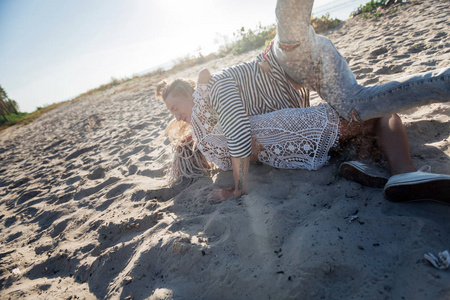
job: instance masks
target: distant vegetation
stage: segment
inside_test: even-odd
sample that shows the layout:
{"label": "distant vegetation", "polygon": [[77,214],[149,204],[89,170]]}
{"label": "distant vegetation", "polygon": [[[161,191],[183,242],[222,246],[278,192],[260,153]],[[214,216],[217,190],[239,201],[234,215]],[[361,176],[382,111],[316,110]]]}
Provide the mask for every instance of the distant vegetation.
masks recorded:
{"label": "distant vegetation", "polygon": [[[218,52],[203,56],[201,53],[196,57],[188,56],[177,61],[175,65],[169,70],[158,69],[143,76],[150,76],[159,75],[166,76],[196,65],[229,55],[229,54],[236,55],[260,48],[264,48],[276,35],[276,29],[275,24],[268,26],[263,26],[259,25],[256,29],[246,29],[243,27],[234,33],[235,41],[222,45]],[[311,24],[317,33],[321,33],[338,26],[342,21],[338,19],[332,19],[328,13],[320,17],[311,17]]]}
{"label": "distant vegetation", "polygon": [[330,14],[328,13],[318,18],[311,18],[311,24],[314,29],[316,33],[321,33],[333,28],[337,27],[342,21],[336,18],[334,19],[330,18]]}
{"label": "distant vegetation", "polygon": [[67,102],[62,102],[42,107],[38,107],[34,112],[30,113],[20,112],[18,107],[17,102],[9,98],[5,90],[0,86],[0,131],[14,125],[25,125],[30,123],[44,114],[53,109]]}
{"label": "distant vegetation", "polygon": [[236,39],[236,41],[228,45],[224,45],[220,51],[222,54],[226,54],[230,53],[236,55],[244,53],[258,48],[264,47],[268,43],[275,37],[276,33],[276,29],[275,25],[267,26],[260,26],[255,30],[247,29],[247,32],[244,27],[232,34]]}
{"label": "distant vegetation", "polygon": [[[276,34],[276,26],[274,24],[270,26],[260,26],[255,30],[248,29],[247,32],[244,27],[233,34],[238,39],[230,45],[225,45],[220,51],[222,55],[230,53],[235,55],[244,53],[267,45],[272,40],[273,40]],[[342,20],[330,18],[330,14],[328,13],[320,17],[311,17],[311,25],[317,33],[321,33],[338,26]]]}
{"label": "distant vegetation", "polygon": [[9,98],[5,90],[0,86],[0,125],[2,125],[8,122],[12,122],[13,123],[18,119],[24,116],[25,114],[18,111],[18,105],[16,101]]}
{"label": "distant vegetation", "polygon": [[[385,8],[393,4],[402,2],[402,0],[394,0],[376,1],[372,0],[363,5],[360,5],[357,9],[350,14],[350,17],[353,17],[357,15],[361,14],[362,18],[364,19],[373,18],[371,19],[376,19],[381,16],[381,10],[378,9],[381,8]],[[388,11],[388,13],[395,11],[396,10],[390,10],[392,11]]]}
{"label": "distant vegetation", "polygon": [[[107,90],[138,77],[142,77],[167,76],[188,68],[228,55],[236,55],[260,48],[263,49],[275,36],[276,32],[275,25],[267,26],[263,26],[259,25],[256,29],[246,29],[243,27],[234,33],[235,40],[230,43],[224,43],[217,53],[212,53],[205,56],[200,53],[196,56],[187,56],[178,60],[172,68],[168,70],[159,69],[144,75],[121,79],[111,78],[110,82],[88,91],[71,100],[37,108],[37,110],[30,114],[19,112],[17,104],[15,101],[8,98],[6,92],[0,87],[1,91],[0,114],[0,130],[16,124],[25,125],[31,122],[47,112],[54,109],[59,106],[68,102],[76,101],[86,96]],[[329,13],[318,18],[311,18],[311,24],[318,34],[339,25],[341,21],[337,19],[331,19]]]}

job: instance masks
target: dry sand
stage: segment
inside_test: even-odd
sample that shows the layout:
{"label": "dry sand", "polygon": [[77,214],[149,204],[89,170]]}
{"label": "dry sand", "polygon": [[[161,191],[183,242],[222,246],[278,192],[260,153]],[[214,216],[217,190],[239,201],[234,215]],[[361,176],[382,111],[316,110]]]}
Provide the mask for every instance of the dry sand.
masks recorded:
{"label": "dry sand", "polygon": [[[153,98],[154,85],[158,78],[142,78],[58,108],[27,126],[0,132],[0,299],[57,299],[328,299],[450,299],[450,270],[442,271],[433,268],[423,258],[424,253],[450,249],[450,206],[431,202],[399,204],[384,200],[380,189],[373,189],[335,177],[339,162],[337,158],[319,171],[273,169],[268,166],[251,165],[248,182],[248,195],[215,206],[206,202],[206,196],[214,187],[230,187],[233,181],[231,172],[220,172],[170,189],[162,187],[171,156],[167,141],[159,147],[155,142],[171,118],[161,102]],[[382,83],[404,75],[450,66],[450,1],[442,0],[396,6],[396,11],[375,20],[352,19],[326,34],[348,60],[358,79],[366,85]],[[413,161],[417,167],[428,164],[437,172],[450,174],[450,104],[435,104],[402,113],[410,139]],[[200,69],[206,66],[213,71],[253,58],[259,50],[241,56],[227,57],[177,74],[195,79]],[[351,214],[356,214],[360,217],[350,223]]]}

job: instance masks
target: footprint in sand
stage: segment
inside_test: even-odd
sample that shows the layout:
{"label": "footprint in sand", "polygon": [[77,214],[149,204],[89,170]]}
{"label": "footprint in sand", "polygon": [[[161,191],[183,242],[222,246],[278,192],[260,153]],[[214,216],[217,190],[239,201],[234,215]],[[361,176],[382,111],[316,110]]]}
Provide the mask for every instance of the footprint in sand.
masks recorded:
{"label": "footprint in sand", "polygon": [[106,194],[106,198],[109,199],[110,199],[123,194],[125,191],[134,186],[133,184],[121,184],[113,188]]}
{"label": "footprint in sand", "polygon": [[53,224],[52,228],[50,232],[50,236],[53,238],[57,237],[60,234],[65,230],[70,220],[68,219],[67,219],[60,222]]}
{"label": "footprint in sand", "polygon": [[370,56],[375,57],[376,57],[383,54],[387,53],[390,50],[386,47],[381,47],[376,49],[371,52],[370,51]]}
{"label": "footprint in sand", "polygon": [[138,202],[145,198],[146,198],[147,195],[145,191],[141,190],[137,190],[139,191],[134,192],[131,197],[131,201],[136,202]]}
{"label": "footprint in sand", "polygon": [[400,66],[395,65],[391,65],[389,66],[384,66],[381,68],[375,71],[375,74],[393,74],[398,73],[402,71],[402,67]]}
{"label": "footprint in sand", "polygon": [[368,75],[372,73],[373,69],[371,68],[358,68],[354,70],[353,71],[357,79],[362,79],[366,77]]}
{"label": "footprint in sand", "polygon": [[423,29],[425,30],[416,31],[412,33],[412,36],[415,37],[421,36],[430,31],[427,29]]}
{"label": "footprint in sand", "polygon": [[9,227],[14,224],[17,220],[16,216],[14,216],[7,218],[5,221],[5,227]]}
{"label": "footprint in sand", "polygon": [[[134,232],[138,232],[147,230],[157,225],[160,219],[162,219],[162,213],[158,212],[148,214],[141,218],[132,218],[129,220],[125,220],[114,222],[110,222],[106,224],[100,226],[97,231],[98,233],[98,241],[101,243],[94,248],[91,253],[93,256],[97,256],[101,254],[103,250],[115,244],[118,240],[124,241],[124,235]],[[132,240],[135,235],[129,235],[128,237]]]}
{"label": "footprint in sand", "polygon": [[104,178],[107,170],[106,169],[102,167],[98,167],[91,173],[86,177],[90,180],[94,180]]}
{"label": "footprint in sand", "polygon": [[141,157],[137,160],[142,161],[152,161],[153,159],[153,158],[146,155],[145,155]]}
{"label": "footprint in sand", "polygon": [[413,45],[409,47],[408,51],[412,53],[418,53],[424,50],[425,48],[426,50],[426,46],[422,43],[417,43],[419,44],[413,44]]}
{"label": "footprint in sand", "polygon": [[59,145],[64,142],[65,142],[64,138],[63,140],[60,140],[53,143],[49,146],[43,149],[44,152],[46,152],[55,147]]}
{"label": "footprint in sand", "polygon": [[43,244],[45,245],[36,246],[34,250],[37,255],[43,254],[43,253],[48,251],[52,249],[54,247],[53,244]]}
{"label": "footprint in sand", "polygon": [[100,191],[106,187],[110,185],[115,183],[121,179],[119,178],[113,177],[108,179],[102,183],[94,187],[80,190],[79,192],[75,194],[74,199],[75,200],[80,200],[84,198],[92,195]]}
{"label": "footprint in sand", "polygon": [[43,192],[40,190],[35,190],[24,193],[20,196],[16,204],[18,205],[26,202],[41,194]]}
{"label": "footprint in sand", "polygon": [[82,179],[80,176],[73,176],[75,177],[68,178],[65,183],[66,183],[66,185],[70,186],[78,182]]}
{"label": "footprint in sand", "polygon": [[[41,229],[42,230],[47,229],[49,227],[54,224],[55,221],[61,217],[64,213],[61,211],[44,211],[31,220],[31,222],[38,223]],[[42,231],[41,230],[41,232],[42,235]],[[39,239],[39,237],[36,238]]]}
{"label": "footprint in sand", "polygon": [[143,144],[148,144],[154,141],[156,139],[152,138],[147,138],[149,139],[145,139],[140,142]]}
{"label": "footprint in sand", "polygon": [[363,83],[364,86],[371,85],[376,83],[380,80],[377,77],[369,79],[364,82]]}
{"label": "footprint in sand", "polygon": [[22,185],[30,181],[31,179],[27,177],[23,178],[15,182],[10,186],[7,188],[11,189],[14,189],[21,186]]}
{"label": "footprint in sand", "polygon": [[74,194],[72,193],[64,193],[64,195],[58,197],[58,200],[54,203],[57,204],[62,204],[67,202],[71,200],[72,198],[73,200]]}
{"label": "footprint in sand", "polygon": [[24,217],[28,219],[30,219],[34,217],[39,210],[37,208],[33,207],[27,207],[27,208],[22,210],[17,213],[19,213]]}
{"label": "footprint in sand", "polygon": [[157,199],[157,200],[162,202],[167,201],[173,198],[185,190],[192,182],[192,181],[188,179],[184,180],[180,183],[172,185],[170,188],[163,188],[152,190],[147,191],[147,194],[150,199]]}
{"label": "footprint in sand", "polygon": [[71,154],[67,156],[65,160],[67,161],[78,157],[83,154],[92,150],[96,148],[96,146],[90,146],[92,147],[87,147],[77,150]]}
{"label": "footprint in sand", "polygon": [[24,234],[22,233],[24,232],[20,231],[19,232],[9,235],[6,239],[7,242],[10,242],[18,238]]}
{"label": "footprint in sand", "polygon": [[163,177],[165,174],[166,169],[165,167],[161,168],[158,168],[151,166],[147,169],[140,171],[137,172],[137,175],[146,176],[146,177],[155,178]]}
{"label": "footprint in sand", "polygon": [[434,37],[436,39],[441,38],[447,36],[447,33],[445,32],[441,32],[437,33]]}
{"label": "footprint in sand", "polygon": [[120,151],[120,148],[112,147],[113,149],[114,150],[107,154],[110,156],[114,156],[116,154]]}
{"label": "footprint in sand", "polygon": [[121,155],[120,158],[122,160],[126,159],[127,158],[132,155],[136,154],[144,149],[147,146],[139,146],[135,147],[132,151],[126,152],[126,153]]}
{"label": "footprint in sand", "polygon": [[69,276],[71,270],[73,270],[76,268],[78,261],[77,259],[72,259],[74,260],[68,259],[68,254],[59,254],[50,258],[39,264],[34,265],[27,273],[28,278],[32,279],[36,279],[46,277],[52,277],[58,274],[62,277],[66,277]]}
{"label": "footprint in sand", "polygon": [[141,130],[151,125],[150,123],[146,122],[139,124],[132,127],[131,129],[137,130]]}
{"label": "footprint in sand", "polygon": [[136,165],[132,165],[128,168],[129,174],[127,175],[132,175],[136,174],[137,170],[138,172],[138,167]]}

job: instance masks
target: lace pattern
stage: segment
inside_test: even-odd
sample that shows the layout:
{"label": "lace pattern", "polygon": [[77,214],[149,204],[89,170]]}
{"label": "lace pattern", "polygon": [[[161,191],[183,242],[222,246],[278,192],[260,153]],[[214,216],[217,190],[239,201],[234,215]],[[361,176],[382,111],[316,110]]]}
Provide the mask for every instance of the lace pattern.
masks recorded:
{"label": "lace pattern", "polygon": [[[339,115],[327,104],[322,104],[318,106],[305,108],[289,108],[250,117],[252,135],[262,147],[258,155],[260,161],[277,168],[317,170],[328,162],[328,151],[337,143],[339,134]],[[219,116],[209,103],[207,85],[198,84],[194,95],[194,105],[191,118],[191,129],[197,145],[208,161],[212,162],[224,170],[232,170],[231,158],[227,145],[227,140],[218,122]]]}
{"label": "lace pattern", "polygon": [[328,104],[323,104],[314,107],[285,109],[276,111],[262,115],[250,117],[252,129],[252,135],[263,148],[259,151],[258,160],[274,167],[286,169],[300,169],[317,170],[327,163],[329,158],[328,153],[330,149],[337,143],[339,134],[339,116]]}
{"label": "lace pattern", "polygon": [[198,147],[208,161],[212,162],[223,170],[231,170],[232,168],[231,157],[227,145],[227,140],[218,121],[219,117],[217,113],[211,106],[209,101],[208,88],[208,84],[198,84],[194,93],[194,105],[191,117],[191,129],[194,140],[197,144]]}

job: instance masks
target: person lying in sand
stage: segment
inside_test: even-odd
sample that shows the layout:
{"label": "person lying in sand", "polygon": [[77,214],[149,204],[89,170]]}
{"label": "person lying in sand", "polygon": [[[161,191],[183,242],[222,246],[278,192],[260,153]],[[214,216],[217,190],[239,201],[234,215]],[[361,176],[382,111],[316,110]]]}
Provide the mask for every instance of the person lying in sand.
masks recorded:
{"label": "person lying in sand", "polygon": [[[212,76],[208,82],[211,106],[218,114],[221,127],[226,137],[234,171],[235,182],[242,183],[246,177],[251,155],[252,143],[249,116],[259,115],[286,108],[306,107],[309,101],[309,90],[316,91],[341,117],[350,122],[361,122],[396,113],[409,108],[436,102],[450,102],[450,67],[401,78],[384,84],[367,87],[359,85],[347,63],[328,38],[316,34],[309,23],[313,4],[313,0],[279,0],[276,5],[277,27],[277,35],[267,49],[253,61],[234,66]],[[418,183],[427,182],[431,175],[421,172],[414,175]],[[180,119],[189,122],[190,114],[179,114]],[[228,190],[223,190],[223,198],[230,194]],[[391,182],[403,181],[397,177],[393,177]],[[236,196],[241,193],[238,188],[241,184],[237,187]],[[172,113],[178,114],[169,107]]]}
{"label": "person lying in sand", "polygon": [[[409,153],[409,144],[405,129],[398,115],[394,114],[369,120],[363,123],[350,123],[341,117],[327,103],[315,107],[293,108],[282,109],[259,115],[249,116],[249,123],[252,142],[251,155],[247,158],[254,163],[258,161],[279,168],[317,170],[328,162],[330,149],[338,143],[357,137],[375,136],[388,161],[392,177],[417,174]],[[174,142],[174,161],[171,174],[173,180],[182,177],[193,178],[203,176],[213,163],[223,170],[233,170],[236,187],[227,189],[214,189],[207,198],[221,202],[233,196],[240,197],[243,192],[248,170],[243,174],[237,174],[233,164],[227,136],[222,129],[220,116],[211,104],[208,90],[209,72],[203,69],[196,87],[193,81],[178,79],[169,84],[162,82],[156,87],[156,96],[163,99],[167,107],[181,122],[173,121],[166,131]],[[357,162],[343,163],[340,169],[344,177],[372,187],[384,188],[384,196],[390,201],[405,201],[419,199],[430,199],[450,203],[450,198],[446,192],[450,186],[450,176],[437,174],[426,173],[427,184],[401,185],[394,183],[385,186],[387,179],[373,174],[363,169],[367,166]],[[410,188],[419,187],[419,191],[412,193],[406,190],[406,185]]]}

